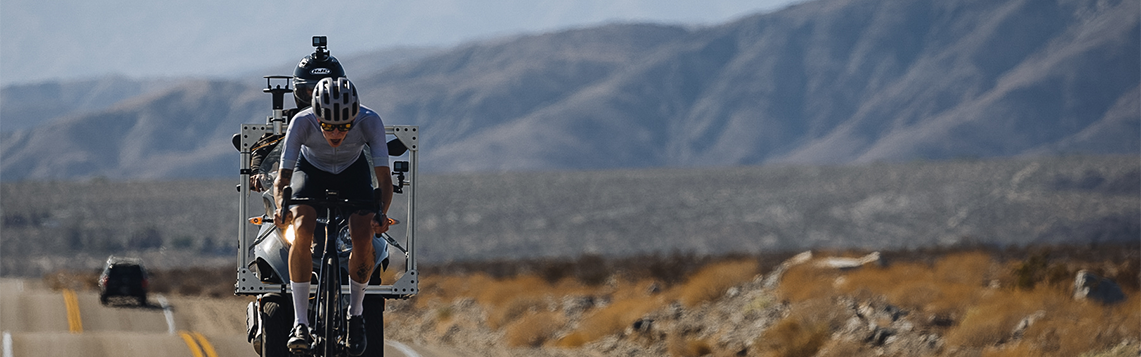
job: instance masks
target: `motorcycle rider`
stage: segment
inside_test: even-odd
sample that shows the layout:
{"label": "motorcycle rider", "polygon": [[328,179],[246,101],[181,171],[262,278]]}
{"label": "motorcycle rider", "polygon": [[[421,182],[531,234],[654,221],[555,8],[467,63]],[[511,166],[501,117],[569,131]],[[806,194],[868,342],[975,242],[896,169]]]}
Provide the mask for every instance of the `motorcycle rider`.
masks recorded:
{"label": "motorcycle rider", "polygon": [[[389,167],[384,124],[378,114],[359,103],[355,86],[346,78],[322,78],[316,85],[312,95],[312,106],[294,116],[285,134],[279,172],[273,186],[275,202],[283,202],[283,190],[292,186],[294,198],[323,198],[327,188],[339,191],[340,197],[352,200],[373,200],[372,180],[364,150],[368,147],[374,161],[372,168],[381,190],[379,212],[373,207],[356,211],[348,219],[353,248],[349,258],[350,297],[347,350],[356,357],[365,351],[367,340],[364,329],[363,310],[364,290],[374,267],[373,235],[387,231],[389,223],[386,214],[393,195],[393,186]],[[289,251],[289,273],[294,302],[295,322],[286,346],[293,352],[308,350],[312,342],[307,322],[308,296],[312,267],[311,247],[318,212],[310,205],[298,204],[288,208],[282,207],[275,213],[274,222],[282,232],[291,224],[295,230],[295,239]]]}
{"label": "motorcycle rider", "polygon": [[[296,108],[287,109],[283,112],[287,120],[293,117],[296,113],[309,107],[315,85],[322,79],[345,77],[344,69],[336,57],[332,56],[323,45],[316,48],[315,52],[302,58],[294,70],[292,82],[294,88],[293,95],[295,100]],[[275,135],[271,132],[263,135],[251,148],[251,166],[256,172],[250,176],[250,189],[259,193],[266,188],[262,181],[264,179],[269,180],[261,174],[259,169],[262,162],[277,146],[284,135]]]}

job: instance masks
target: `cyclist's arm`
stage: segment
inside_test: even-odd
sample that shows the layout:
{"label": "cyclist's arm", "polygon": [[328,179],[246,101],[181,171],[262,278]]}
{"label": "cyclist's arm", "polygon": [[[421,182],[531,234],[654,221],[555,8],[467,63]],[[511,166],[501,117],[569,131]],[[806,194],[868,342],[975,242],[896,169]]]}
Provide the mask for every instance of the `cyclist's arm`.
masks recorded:
{"label": "cyclist's arm", "polygon": [[[273,190],[275,202],[280,203],[284,202],[284,198],[283,194],[285,189],[290,186],[293,169],[280,169],[278,175],[275,180]],[[274,220],[275,225],[279,228],[284,228],[287,224],[285,217],[286,207],[278,207],[275,213]]]}
{"label": "cyclist's arm", "polygon": [[[300,119],[304,113],[311,113],[311,109],[295,115],[290,124],[280,144],[283,146],[279,166],[279,171],[277,176],[274,181],[273,193],[275,201],[280,205],[284,200],[283,193],[286,187],[290,187],[293,170],[300,155],[302,137],[309,133],[306,130],[307,126],[301,124],[305,119]],[[279,207],[274,217],[275,223],[279,228],[283,228],[287,224],[285,215],[285,207]]]}
{"label": "cyclist's arm", "polygon": [[374,168],[378,183],[381,190],[381,205],[382,209],[380,213],[387,215],[393,195],[393,183],[389,167],[385,166],[376,166]]}

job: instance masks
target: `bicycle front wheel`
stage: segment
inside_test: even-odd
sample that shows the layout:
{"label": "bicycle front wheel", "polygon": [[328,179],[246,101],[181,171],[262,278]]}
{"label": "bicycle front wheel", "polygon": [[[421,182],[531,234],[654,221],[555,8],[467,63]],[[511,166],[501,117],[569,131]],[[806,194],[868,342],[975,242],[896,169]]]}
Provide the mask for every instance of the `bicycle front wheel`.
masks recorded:
{"label": "bicycle front wheel", "polygon": [[322,326],[320,331],[324,340],[321,349],[324,357],[342,356],[339,341],[341,340],[340,331],[344,331],[344,322],[343,309],[341,305],[341,287],[339,270],[339,260],[335,254],[329,254],[333,256],[323,259],[321,278],[323,289],[321,296],[320,311]]}

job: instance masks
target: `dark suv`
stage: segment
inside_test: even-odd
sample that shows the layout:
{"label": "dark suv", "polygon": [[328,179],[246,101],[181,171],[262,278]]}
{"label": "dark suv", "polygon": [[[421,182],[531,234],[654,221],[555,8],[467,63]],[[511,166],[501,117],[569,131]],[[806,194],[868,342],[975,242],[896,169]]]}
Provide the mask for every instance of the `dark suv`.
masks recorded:
{"label": "dark suv", "polygon": [[119,258],[111,255],[107,261],[99,279],[100,293],[100,301],[103,305],[107,305],[112,297],[127,297],[134,298],[140,306],[146,306],[148,281],[146,271],[141,261],[136,258]]}

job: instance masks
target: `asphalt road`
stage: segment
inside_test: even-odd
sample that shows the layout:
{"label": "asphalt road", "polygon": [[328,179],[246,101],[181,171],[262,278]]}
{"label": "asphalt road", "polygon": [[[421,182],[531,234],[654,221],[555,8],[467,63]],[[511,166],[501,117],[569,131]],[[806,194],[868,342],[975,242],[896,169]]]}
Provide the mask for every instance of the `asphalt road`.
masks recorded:
{"label": "asphalt road", "polygon": [[[167,297],[151,293],[148,306],[104,306],[99,302],[98,293],[92,291],[50,290],[37,280],[0,279],[0,330],[2,334],[2,357],[31,356],[113,356],[117,357],[136,356],[201,357],[236,356],[257,356],[245,336],[245,310],[246,300]],[[438,354],[417,351],[421,348],[390,341],[385,346],[385,356],[428,357],[444,357]]]}

